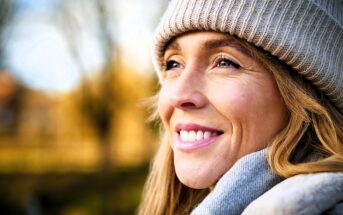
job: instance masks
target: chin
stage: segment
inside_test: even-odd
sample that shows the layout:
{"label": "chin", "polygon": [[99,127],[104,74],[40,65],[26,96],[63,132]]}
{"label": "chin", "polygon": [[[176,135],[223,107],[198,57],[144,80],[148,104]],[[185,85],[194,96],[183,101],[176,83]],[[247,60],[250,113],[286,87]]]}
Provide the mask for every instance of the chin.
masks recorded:
{"label": "chin", "polygon": [[212,183],[203,182],[193,181],[179,179],[182,184],[190,188],[195,189],[203,189],[211,187]]}
{"label": "chin", "polygon": [[194,177],[194,175],[188,174],[185,175],[180,173],[178,174],[176,170],[176,174],[180,182],[184,185],[190,188],[195,189],[205,189],[211,187],[218,180],[207,177],[202,176]]}

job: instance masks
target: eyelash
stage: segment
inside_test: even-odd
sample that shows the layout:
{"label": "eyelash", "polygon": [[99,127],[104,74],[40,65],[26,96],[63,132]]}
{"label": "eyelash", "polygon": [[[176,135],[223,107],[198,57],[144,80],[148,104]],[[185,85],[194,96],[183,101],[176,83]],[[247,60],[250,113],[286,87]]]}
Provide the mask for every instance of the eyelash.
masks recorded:
{"label": "eyelash", "polygon": [[[241,67],[240,65],[229,58],[226,56],[222,55],[218,57],[217,58],[215,61],[215,65],[218,67],[223,67],[220,64],[221,61],[227,61],[225,62],[229,65],[224,66],[225,68],[230,67],[232,67],[236,69],[240,69]],[[163,66],[165,71],[167,71],[177,68],[179,68],[181,64],[174,60],[169,60],[165,62]],[[175,65],[176,64],[178,65]]]}
{"label": "eyelash", "polygon": [[220,62],[225,60],[228,65],[223,67],[225,67],[225,68],[230,67],[232,67],[236,69],[240,69],[241,67],[240,65],[229,58],[226,56],[222,55],[218,57],[217,58],[215,61],[215,65],[218,67],[222,67],[220,64]]}

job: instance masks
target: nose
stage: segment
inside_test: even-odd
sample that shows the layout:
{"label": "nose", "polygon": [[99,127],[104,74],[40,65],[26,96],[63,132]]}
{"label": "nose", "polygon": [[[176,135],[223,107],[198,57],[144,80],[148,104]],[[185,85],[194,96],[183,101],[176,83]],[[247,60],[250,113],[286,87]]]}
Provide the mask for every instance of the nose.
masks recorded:
{"label": "nose", "polygon": [[198,109],[204,107],[206,104],[206,98],[203,92],[203,82],[197,73],[187,73],[185,70],[174,82],[171,88],[170,101],[171,105],[179,109],[185,110],[194,109]]}

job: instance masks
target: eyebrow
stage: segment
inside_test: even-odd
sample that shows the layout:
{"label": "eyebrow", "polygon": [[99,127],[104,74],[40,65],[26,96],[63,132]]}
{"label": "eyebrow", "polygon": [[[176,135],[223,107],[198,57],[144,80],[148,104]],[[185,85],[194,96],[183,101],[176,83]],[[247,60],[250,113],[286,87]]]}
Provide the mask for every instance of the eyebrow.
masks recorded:
{"label": "eyebrow", "polygon": [[166,51],[170,49],[176,50],[179,51],[181,50],[179,43],[174,39],[173,40],[169,42],[166,46],[165,50],[163,51]]}
{"label": "eyebrow", "polygon": [[[228,47],[226,46],[232,47],[248,56],[248,57],[252,57],[251,52],[237,41],[236,39],[228,37],[227,37],[223,39],[215,39],[209,40],[204,43],[204,47],[207,49],[215,49],[223,47]],[[179,44],[176,40],[173,40],[167,45],[165,51],[170,50],[168,49],[179,50],[177,51],[181,50],[181,48]]]}

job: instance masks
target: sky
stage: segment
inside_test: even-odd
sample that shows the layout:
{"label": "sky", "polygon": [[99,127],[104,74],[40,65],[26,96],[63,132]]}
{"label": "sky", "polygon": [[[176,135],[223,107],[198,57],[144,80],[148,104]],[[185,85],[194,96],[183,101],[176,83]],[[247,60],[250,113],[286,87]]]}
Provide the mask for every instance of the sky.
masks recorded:
{"label": "sky", "polygon": [[[66,92],[74,88],[79,82],[81,73],[70,54],[65,38],[55,21],[54,12],[56,8],[55,0],[15,0],[19,10],[19,12],[14,21],[14,25],[8,30],[6,39],[7,51],[7,64],[12,72],[27,86],[41,90],[53,92]],[[164,0],[109,0],[113,6],[113,12],[118,17],[117,30],[118,41],[124,57],[124,63],[137,72],[148,72],[152,70],[151,61],[151,53],[152,33],[157,22],[161,9],[161,2]],[[93,36],[88,33],[86,29],[79,36],[78,40],[82,54],[81,59],[89,73],[95,72],[101,65],[103,61],[98,45],[95,41]]]}

